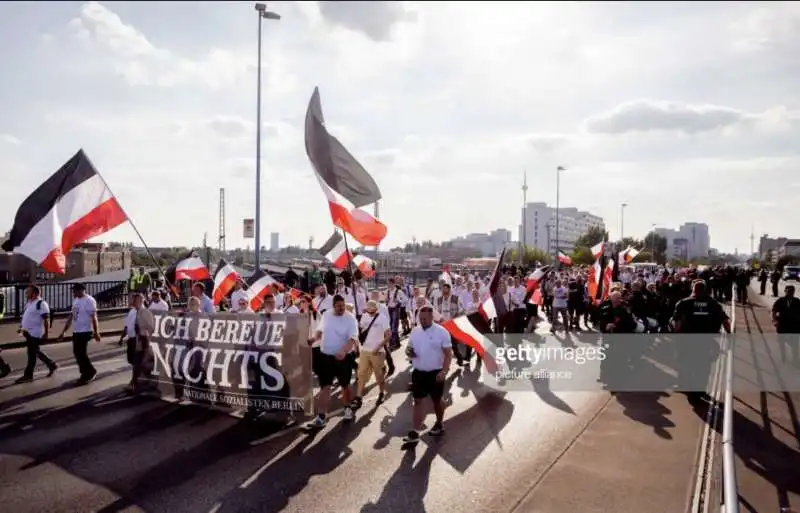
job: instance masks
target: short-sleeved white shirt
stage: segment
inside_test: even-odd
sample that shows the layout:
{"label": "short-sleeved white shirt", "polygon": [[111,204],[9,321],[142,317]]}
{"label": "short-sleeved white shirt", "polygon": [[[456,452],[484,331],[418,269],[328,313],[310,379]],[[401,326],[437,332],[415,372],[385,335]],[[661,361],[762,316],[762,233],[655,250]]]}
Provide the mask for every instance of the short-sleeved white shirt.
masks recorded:
{"label": "short-sleeved white shirt", "polygon": [[169,306],[166,301],[162,300],[157,301],[159,302],[152,301],[148,307],[150,311],[155,312],[169,311]]}
{"label": "short-sleeved white shirt", "polygon": [[23,314],[21,325],[22,329],[28,333],[31,337],[40,338],[44,335],[44,324],[50,313],[49,305],[43,299],[34,299],[27,302]]}
{"label": "short-sleeved white shirt", "polygon": [[362,316],[360,323],[361,331],[365,330],[372,324],[361,347],[366,351],[371,352],[378,352],[383,346],[385,332],[390,329],[389,315],[376,312],[377,318],[373,321],[373,316],[367,313]]}
{"label": "short-sleeved white shirt", "polygon": [[345,312],[338,317],[333,310],[329,310],[322,316],[322,320],[317,331],[322,331],[321,348],[322,353],[329,355],[336,355],[345,345],[351,339],[358,339],[358,325],[355,316],[349,312]]}
{"label": "short-sleeved white shirt", "polygon": [[97,311],[97,307],[95,299],[89,295],[85,295],[82,297],[73,299],[72,308],[72,327],[73,333],[93,333],[93,327],[92,320]]}
{"label": "short-sleeved white shirt", "polygon": [[444,354],[443,349],[452,348],[451,337],[448,331],[438,324],[433,324],[426,329],[421,326],[415,327],[411,332],[409,339],[409,347],[412,347],[415,355],[412,359],[412,365],[415,370],[424,371],[442,370],[444,362]]}
{"label": "short-sleeved white shirt", "polygon": [[128,313],[125,319],[124,325],[125,333],[126,338],[133,338],[136,336],[135,331],[135,327],[137,315],[137,311],[135,308],[131,308]]}

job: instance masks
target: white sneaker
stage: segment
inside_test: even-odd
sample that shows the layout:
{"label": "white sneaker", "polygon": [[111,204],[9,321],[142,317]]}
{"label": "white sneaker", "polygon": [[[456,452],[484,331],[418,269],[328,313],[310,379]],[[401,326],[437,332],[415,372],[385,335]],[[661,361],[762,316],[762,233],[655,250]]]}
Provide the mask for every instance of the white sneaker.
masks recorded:
{"label": "white sneaker", "polygon": [[355,416],[354,412],[353,412],[352,408],[349,407],[345,407],[343,416],[344,420],[353,420]]}

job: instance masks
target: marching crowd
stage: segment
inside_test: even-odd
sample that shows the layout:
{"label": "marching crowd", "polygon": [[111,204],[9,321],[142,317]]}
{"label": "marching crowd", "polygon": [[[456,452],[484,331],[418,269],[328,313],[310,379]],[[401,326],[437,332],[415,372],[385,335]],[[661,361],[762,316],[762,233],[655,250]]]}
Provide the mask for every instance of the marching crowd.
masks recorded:
{"label": "marching crowd", "polygon": [[[378,390],[377,403],[385,400],[386,380],[396,372],[393,353],[401,347],[401,338],[408,337],[404,354],[412,368],[409,389],[414,399],[414,426],[405,441],[412,442],[419,438],[424,415],[423,400],[431,398],[437,418],[429,434],[442,435],[444,384],[453,359],[459,367],[470,366],[475,350],[453,338],[441,324],[460,316],[475,313],[491,298],[497,310],[490,328],[496,334],[520,334],[534,331],[541,320],[548,319],[551,332],[589,331],[603,333],[718,333],[723,328],[730,332],[729,320],[720,302],[731,301],[736,290],[738,302],[748,302],[747,289],[753,272],[741,268],[673,269],[653,267],[648,270],[622,269],[597,297],[590,297],[592,275],[586,268],[541,268],[533,271],[513,265],[502,266],[494,294],[490,292],[492,276],[469,272],[463,276],[443,272],[438,281],[430,280],[421,288],[398,276],[389,279],[385,290],[368,290],[360,276],[340,276],[331,283],[315,283],[305,278],[301,286],[309,292],[280,286],[265,295],[257,312],[264,314],[283,312],[310,316],[309,344],[312,348],[312,369],[320,388],[315,407],[317,415],[308,426],[318,429],[324,426],[334,383],[340,387],[345,419],[351,420],[362,405],[365,386],[374,376]],[[153,325],[152,312],[172,309],[169,292],[158,282],[153,289],[134,293],[120,344],[127,344],[128,361],[133,367],[130,389],[137,392],[139,378],[147,372],[148,336]],[[80,283],[74,285],[72,313],[60,334],[61,338],[71,326],[73,349],[80,372],[79,384],[89,383],[97,374],[88,356],[88,342],[100,339],[96,303]],[[31,382],[37,360],[43,361],[52,376],[58,366],[41,351],[41,345],[49,336],[51,325],[48,304],[34,284],[27,288],[27,301],[19,330],[27,341],[28,363],[17,383]],[[790,285],[773,314],[779,332],[800,333],[800,303]],[[252,299],[241,279],[220,308],[235,313],[254,313]],[[193,283],[186,311],[212,313],[217,310],[203,283]],[[606,366],[599,379],[610,383],[620,371],[619,366]],[[0,360],[0,371],[10,372],[4,361]]]}

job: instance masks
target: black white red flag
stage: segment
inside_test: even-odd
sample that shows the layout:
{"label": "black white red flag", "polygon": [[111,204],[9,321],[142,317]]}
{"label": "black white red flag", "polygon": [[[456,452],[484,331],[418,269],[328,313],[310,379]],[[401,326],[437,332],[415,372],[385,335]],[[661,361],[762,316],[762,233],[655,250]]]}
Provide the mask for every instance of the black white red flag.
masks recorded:
{"label": "black white red flag", "polygon": [[8,238],[1,246],[4,251],[25,255],[47,272],[64,274],[66,270],[66,254],[76,245],[107,232],[127,221],[127,216],[110,190],[82,149],[36,189],[23,201],[16,214],[13,226]]}
{"label": "black white red flag", "polygon": [[307,155],[311,163],[318,181],[327,199],[333,224],[347,233],[364,246],[376,246],[386,237],[388,227],[360,207],[377,202],[381,197],[381,192],[371,176],[342,144],[339,140],[328,132],[325,125],[318,88],[315,88],[308,106],[305,123],[305,143]]}

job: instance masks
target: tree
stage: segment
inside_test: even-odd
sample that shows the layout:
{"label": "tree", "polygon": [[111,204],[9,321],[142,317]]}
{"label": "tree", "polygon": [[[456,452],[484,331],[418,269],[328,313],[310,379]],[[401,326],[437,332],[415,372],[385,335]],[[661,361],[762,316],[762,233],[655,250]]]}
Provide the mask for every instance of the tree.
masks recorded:
{"label": "tree", "polygon": [[[552,260],[552,256],[537,248],[533,248],[527,247],[523,260],[523,265],[530,267],[537,262],[544,264],[549,264]],[[510,264],[519,262],[519,252],[516,248],[506,252],[505,261]]]}
{"label": "tree", "polygon": [[631,237],[625,237],[616,243],[620,251],[622,251],[629,247],[635,248],[641,251],[643,247],[643,243],[639,240]]}
{"label": "tree", "polygon": [[775,267],[781,272],[786,265],[796,265],[800,260],[798,257],[791,255],[786,255],[779,258],[777,262]]}
{"label": "tree", "polygon": [[645,237],[643,241],[645,248],[652,253],[655,262],[662,264],[666,261],[666,255],[668,242],[666,238],[653,232],[649,232]]}
{"label": "tree", "polygon": [[580,246],[575,248],[575,249],[570,256],[571,256],[574,265],[591,265],[595,259],[589,247]]}
{"label": "tree", "polygon": [[639,262],[643,263],[648,262],[653,262],[652,256],[650,252],[646,251],[641,251],[636,257],[633,262]]}
{"label": "tree", "polygon": [[587,231],[587,232],[576,239],[574,246],[576,247],[581,247],[590,248],[603,241],[608,240],[608,232],[597,226],[591,226]]}

